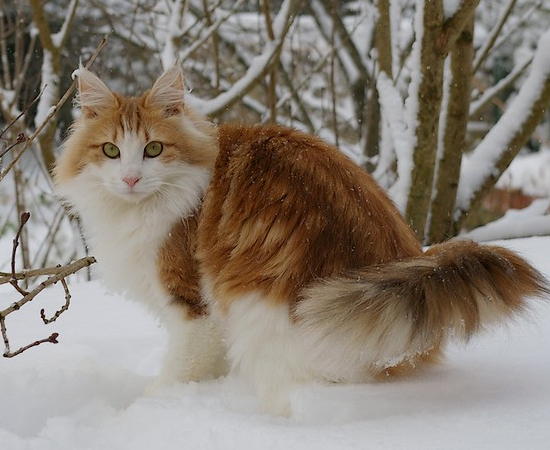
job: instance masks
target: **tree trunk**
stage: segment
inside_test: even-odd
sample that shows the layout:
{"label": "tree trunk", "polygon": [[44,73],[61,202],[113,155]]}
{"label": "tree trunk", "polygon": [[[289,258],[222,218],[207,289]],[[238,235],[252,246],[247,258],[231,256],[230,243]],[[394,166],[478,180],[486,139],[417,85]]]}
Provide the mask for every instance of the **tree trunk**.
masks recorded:
{"label": "tree trunk", "polygon": [[445,54],[445,47],[441,41],[444,17],[442,0],[436,0],[425,3],[423,15],[422,34],[420,53],[420,75],[421,79],[417,94],[418,108],[416,119],[417,126],[415,132],[416,139],[413,150],[413,165],[411,177],[411,184],[408,196],[406,211],[406,217],[419,240],[423,240],[427,215],[430,204],[436,156],[440,110],[441,106],[443,73]]}
{"label": "tree trunk", "polygon": [[[390,5],[389,0],[378,0],[378,17],[375,35],[375,42],[378,58],[378,66],[379,72],[385,72],[388,77],[393,80],[392,59],[391,29]],[[369,172],[373,172],[375,167],[371,160],[379,153],[380,125],[381,118],[378,92],[375,83],[372,82],[365,113],[365,127],[366,131],[364,153],[367,159],[366,168]]]}
{"label": "tree trunk", "polygon": [[452,48],[450,56],[451,74],[444,132],[442,143],[441,155],[438,162],[434,196],[432,202],[428,238],[430,243],[440,242],[456,234],[457,230],[453,229],[453,214],[455,206],[462,156],[466,146],[466,133],[468,121],[470,104],[472,63],[474,55],[473,42],[473,34],[474,22],[473,16],[462,32]]}

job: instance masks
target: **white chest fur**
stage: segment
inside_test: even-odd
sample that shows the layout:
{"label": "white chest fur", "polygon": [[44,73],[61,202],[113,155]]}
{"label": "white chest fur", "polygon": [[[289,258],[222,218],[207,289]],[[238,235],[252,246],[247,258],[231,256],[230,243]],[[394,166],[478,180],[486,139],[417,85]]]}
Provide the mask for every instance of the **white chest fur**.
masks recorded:
{"label": "white chest fur", "polygon": [[172,182],[161,196],[153,196],[137,203],[131,203],[110,195],[102,189],[93,189],[89,179],[95,174],[82,173],[60,189],[60,193],[73,207],[81,218],[82,225],[91,253],[98,261],[97,269],[101,278],[111,290],[125,293],[128,297],[138,300],[159,316],[163,316],[170,301],[170,297],[159,281],[157,262],[157,254],[177,220],[191,213],[198,205],[210,180],[210,171],[186,165],[176,183]]}
{"label": "white chest fur", "polygon": [[166,217],[166,213],[152,208],[136,208],[119,211],[104,211],[107,215],[104,220],[96,221],[90,218],[84,227],[89,240],[90,246],[98,261],[98,268],[101,278],[111,290],[123,292],[132,298],[140,301],[157,313],[161,313],[169,300],[168,294],[162,287],[159,281],[156,259],[159,249],[167,237],[174,222],[178,218]]}

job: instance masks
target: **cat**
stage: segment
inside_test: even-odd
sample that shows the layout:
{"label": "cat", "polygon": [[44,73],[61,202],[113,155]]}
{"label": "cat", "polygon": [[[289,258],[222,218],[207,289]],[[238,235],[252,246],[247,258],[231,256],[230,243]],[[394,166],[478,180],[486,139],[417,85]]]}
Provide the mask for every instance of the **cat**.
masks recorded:
{"label": "cat", "polygon": [[166,354],[156,385],[211,379],[230,372],[249,382],[267,412],[290,415],[289,392],[297,385],[310,382],[356,383],[397,377],[439,362],[446,343],[453,338],[465,341],[487,325],[513,317],[527,308],[527,298],[549,294],[546,278],[521,257],[506,248],[456,240],[431,247],[425,252],[394,204],[370,175],[332,146],[317,137],[276,125],[214,125],[187,106],[182,72],[177,66],[164,72],[141,97],[126,97],[111,91],[95,74],[81,68],[78,73],[78,101],[81,111],[65,141],[53,175],[58,196],[78,216],[90,249],[97,259],[100,275],[109,288],[140,300],[159,317],[170,335]]}

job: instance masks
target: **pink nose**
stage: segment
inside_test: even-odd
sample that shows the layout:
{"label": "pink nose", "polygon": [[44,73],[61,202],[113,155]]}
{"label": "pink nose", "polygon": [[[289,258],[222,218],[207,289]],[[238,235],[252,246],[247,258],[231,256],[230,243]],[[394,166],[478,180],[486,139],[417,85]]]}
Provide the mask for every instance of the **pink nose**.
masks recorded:
{"label": "pink nose", "polygon": [[142,178],[140,177],[124,177],[123,180],[126,184],[128,184],[130,188],[133,188],[137,182]]}

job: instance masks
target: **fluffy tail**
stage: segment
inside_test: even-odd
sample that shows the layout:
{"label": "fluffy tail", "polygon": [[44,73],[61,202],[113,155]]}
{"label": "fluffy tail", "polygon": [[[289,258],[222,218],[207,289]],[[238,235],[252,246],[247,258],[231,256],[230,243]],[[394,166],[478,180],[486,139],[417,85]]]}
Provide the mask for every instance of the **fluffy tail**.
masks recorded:
{"label": "fluffy tail", "polygon": [[550,291],[546,279],[527,262],[516,254],[502,247],[480,245],[466,241],[454,241],[432,247],[421,256],[368,268],[352,277],[323,280],[306,289],[294,312],[294,318],[316,367],[329,379],[359,381],[367,371],[375,375],[387,368],[422,360],[429,351],[437,351],[451,337],[467,340],[485,325],[505,320],[523,311],[528,297],[549,295]]}

